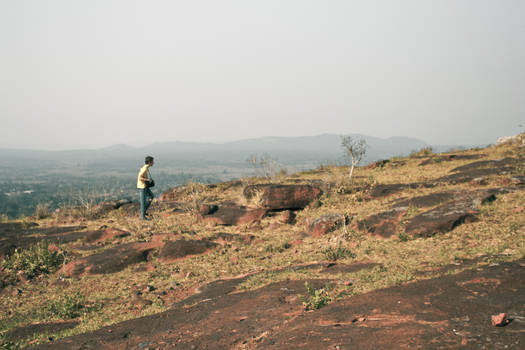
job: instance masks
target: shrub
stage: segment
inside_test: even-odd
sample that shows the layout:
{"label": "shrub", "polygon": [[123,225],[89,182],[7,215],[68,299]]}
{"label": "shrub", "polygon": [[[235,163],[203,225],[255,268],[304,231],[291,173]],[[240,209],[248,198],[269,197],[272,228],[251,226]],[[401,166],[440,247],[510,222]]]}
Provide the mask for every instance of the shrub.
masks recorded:
{"label": "shrub", "polygon": [[301,295],[300,298],[306,310],[313,310],[318,309],[328,304],[332,300],[325,289],[326,288],[317,289],[313,289],[306,280],[305,285],[308,294],[307,298]]}
{"label": "shrub", "polygon": [[65,261],[65,253],[59,249],[60,250],[50,250],[48,242],[40,242],[24,250],[15,250],[14,254],[10,256],[2,262],[2,266],[9,272],[14,273],[21,271],[30,279],[42,274],[52,272],[58,269]]}
{"label": "shrub", "polygon": [[8,339],[7,332],[3,332],[5,333],[0,333],[0,349],[3,350],[11,350],[20,349],[21,347],[20,345]]}
{"label": "shrub", "polygon": [[332,247],[326,248],[328,249],[323,250],[323,253],[326,259],[330,261],[336,261],[340,259],[343,259],[347,257],[353,258],[357,257],[355,256],[357,255],[350,250],[339,245],[336,250]]}
{"label": "shrub", "polygon": [[86,297],[78,291],[71,295],[67,295],[62,298],[58,301],[52,302],[44,308],[44,312],[53,316],[57,316],[63,319],[69,319],[79,317],[86,306]]}
{"label": "shrub", "polygon": [[412,151],[410,154],[410,158],[420,157],[425,156],[429,156],[433,154],[433,150],[432,147],[427,147],[423,148],[418,151]]}
{"label": "shrub", "polygon": [[38,219],[43,219],[49,217],[51,214],[48,203],[42,204],[43,203],[38,203],[35,209],[35,217]]}

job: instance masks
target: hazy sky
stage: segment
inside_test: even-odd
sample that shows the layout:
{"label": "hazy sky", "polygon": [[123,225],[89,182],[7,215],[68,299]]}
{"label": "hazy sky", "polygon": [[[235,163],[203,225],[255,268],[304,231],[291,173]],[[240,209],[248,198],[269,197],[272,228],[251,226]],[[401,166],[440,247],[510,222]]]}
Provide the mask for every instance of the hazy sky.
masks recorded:
{"label": "hazy sky", "polygon": [[63,0],[0,0],[0,147],[61,149],[102,147],[118,143],[141,145],[162,141],[203,141],[218,142],[264,136],[302,136],[326,133],[360,133],[378,137],[411,136],[436,144],[492,143],[500,136],[517,134],[525,128],[525,0],[328,0],[320,1],[298,0],[123,1]]}

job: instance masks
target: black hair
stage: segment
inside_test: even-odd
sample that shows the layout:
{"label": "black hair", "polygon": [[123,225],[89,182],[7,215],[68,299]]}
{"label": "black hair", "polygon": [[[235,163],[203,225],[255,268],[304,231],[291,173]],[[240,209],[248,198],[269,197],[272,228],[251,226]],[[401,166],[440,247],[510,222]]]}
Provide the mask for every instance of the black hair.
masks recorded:
{"label": "black hair", "polygon": [[153,162],[154,158],[150,156],[146,156],[145,159],[145,164],[151,164],[149,163]]}

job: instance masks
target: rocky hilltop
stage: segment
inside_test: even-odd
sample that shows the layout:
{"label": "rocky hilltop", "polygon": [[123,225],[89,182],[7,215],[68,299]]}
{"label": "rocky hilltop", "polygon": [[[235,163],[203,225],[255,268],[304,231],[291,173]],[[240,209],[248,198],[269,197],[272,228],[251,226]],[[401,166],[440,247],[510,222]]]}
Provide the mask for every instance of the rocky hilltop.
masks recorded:
{"label": "rocky hilltop", "polygon": [[487,148],[435,154],[426,148],[405,158],[393,158],[357,168],[350,182],[346,167],[328,167],[271,178],[249,178],[212,185],[192,183],[166,191],[152,204],[150,221],[138,220],[138,204],[126,201],[105,202],[96,207],[68,208],[56,213],[37,212],[33,218],[0,222],[0,347],[6,349],[214,349],[430,349],[469,348],[522,349],[525,345],[525,151],[523,134]]}

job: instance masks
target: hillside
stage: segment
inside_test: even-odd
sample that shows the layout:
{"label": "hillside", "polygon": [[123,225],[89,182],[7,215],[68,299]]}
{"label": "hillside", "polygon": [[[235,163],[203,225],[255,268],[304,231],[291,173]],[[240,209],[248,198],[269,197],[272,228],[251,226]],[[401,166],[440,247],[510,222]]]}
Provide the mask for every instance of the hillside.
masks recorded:
{"label": "hillside", "polygon": [[[71,349],[327,349],[472,348],[519,349],[525,346],[525,150],[523,134],[514,141],[486,148],[436,154],[423,150],[408,157],[395,157],[355,169],[352,181],[348,182],[346,167],[325,166],[291,175],[247,178],[210,185],[191,183],[165,191],[151,206],[151,221],[138,220],[138,204],[125,201],[106,202],[96,207],[65,208],[57,213],[39,212],[37,216],[23,220],[7,220],[0,223],[0,348]],[[502,319],[492,325],[492,316],[503,314]]]}

